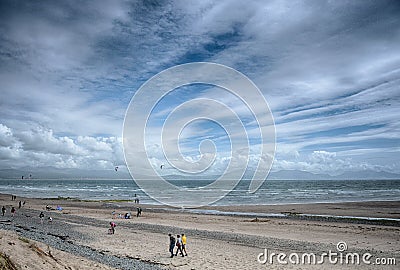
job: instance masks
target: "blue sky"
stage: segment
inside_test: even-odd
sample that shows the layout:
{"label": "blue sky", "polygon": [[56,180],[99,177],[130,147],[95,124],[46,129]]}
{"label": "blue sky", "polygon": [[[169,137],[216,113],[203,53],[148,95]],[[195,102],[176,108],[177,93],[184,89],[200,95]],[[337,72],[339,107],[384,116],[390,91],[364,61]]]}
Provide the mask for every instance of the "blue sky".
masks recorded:
{"label": "blue sky", "polygon": [[[122,128],[125,111],[133,95],[144,82],[159,72],[175,65],[198,61],[208,61],[229,66],[245,74],[258,86],[269,104],[276,123],[277,146],[273,170],[297,170],[335,175],[345,172],[368,170],[400,173],[399,153],[400,149],[400,3],[395,1],[233,1],[82,1],[78,3],[69,1],[0,1],[0,168],[34,168],[44,166],[83,169],[112,169],[116,164],[123,167]],[[155,111],[154,121],[163,120],[166,113],[181,103],[194,98],[218,99],[239,111],[250,131],[252,119],[235,99],[215,87],[193,86],[178,90],[163,101]],[[195,160],[198,156],[198,144],[203,138],[214,139],[218,150],[215,165],[224,165],[227,142],[222,128],[204,121],[194,123],[182,134],[187,158]],[[154,165],[165,163],[156,144],[149,146]],[[250,142],[256,147],[257,139]]]}

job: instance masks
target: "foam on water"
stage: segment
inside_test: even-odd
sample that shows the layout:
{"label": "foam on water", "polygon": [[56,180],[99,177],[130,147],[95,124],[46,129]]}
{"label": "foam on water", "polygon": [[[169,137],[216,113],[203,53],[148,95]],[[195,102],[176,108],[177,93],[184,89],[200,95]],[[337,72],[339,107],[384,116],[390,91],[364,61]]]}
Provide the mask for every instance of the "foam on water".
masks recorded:
{"label": "foam on water", "polygon": [[[377,201],[382,200],[386,201],[400,200],[400,180],[340,180],[310,181],[306,180],[298,181],[267,180],[257,192],[253,194],[248,193],[248,189],[249,181],[241,181],[234,190],[229,193],[226,197],[214,204],[217,205],[255,205],[303,203],[365,201]],[[132,180],[42,180],[38,179],[26,180],[14,180],[0,180],[0,193],[11,193],[18,196],[43,198],[56,197],[68,197],[89,200],[98,200],[114,198],[133,199],[135,193],[138,195],[142,203],[157,204],[157,202],[148,197]],[[171,182],[179,187],[201,188],[205,187],[211,182],[207,180],[177,180]],[[174,197],[177,201],[181,197],[169,190],[163,190],[162,192],[166,198]],[[214,190],[210,190],[211,195]]]}

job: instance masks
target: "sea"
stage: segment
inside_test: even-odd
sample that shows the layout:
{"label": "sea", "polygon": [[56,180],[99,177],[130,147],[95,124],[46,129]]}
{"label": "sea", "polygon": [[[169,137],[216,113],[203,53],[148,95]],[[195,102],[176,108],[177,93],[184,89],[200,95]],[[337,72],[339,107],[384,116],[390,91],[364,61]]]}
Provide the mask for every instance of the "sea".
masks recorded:
{"label": "sea", "polygon": [[[400,201],[400,180],[266,180],[258,190],[252,194],[248,192],[249,181],[242,180],[230,193],[220,200],[213,204],[218,205],[272,205],[329,202],[351,202],[374,201]],[[60,179],[28,179],[24,180],[14,179],[0,179],[0,193],[4,193],[31,198],[72,198],[86,200],[133,200],[135,195],[140,198],[140,203],[153,204],[161,204],[148,196],[133,180],[127,179],[112,180],[98,179],[78,179],[74,180]],[[189,188],[205,186],[211,182],[207,180],[175,180],[171,182],[176,186]]]}

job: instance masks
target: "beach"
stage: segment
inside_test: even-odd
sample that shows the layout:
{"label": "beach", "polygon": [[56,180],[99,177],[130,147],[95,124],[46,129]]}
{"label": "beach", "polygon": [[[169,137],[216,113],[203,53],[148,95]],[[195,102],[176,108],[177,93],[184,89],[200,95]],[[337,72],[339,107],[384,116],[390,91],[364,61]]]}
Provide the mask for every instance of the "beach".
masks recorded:
{"label": "beach", "polygon": [[[11,261],[21,269],[204,269],[361,269],[397,269],[400,258],[400,201],[328,203],[238,206],[210,206],[198,209],[179,209],[158,205],[135,204],[130,201],[87,201],[71,199],[38,199],[18,197],[15,201],[11,201],[11,195],[3,193],[0,197],[0,205],[5,205],[7,209],[5,216],[0,216],[0,252],[8,256]],[[171,258],[168,249],[169,240],[168,233],[187,235],[187,257],[178,256]],[[362,255],[368,253],[371,257],[357,265],[353,261],[338,258],[335,264],[326,257],[321,260],[320,255],[329,251],[343,254],[344,259],[348,253]],[[316,255],[316,261],[308,263],[296,262],[296,256],[302,257],[304,253]],[[115,235],[108,234],[109,222],[117,223]],[[123,215],[128,212],[132,214],[131,220],[118,218],[118,214]],[[136,207],[143,208],[141,217],[136,217]],[[272,253],[282,253],[280,262],[276,256],[269,260]],[[11,205],[17,209],[14,218],[10,213]],[[41,211],[46,215],[42,224],[39,217]],[[18,201],[26,201],[22,208],[18,208]],[[45,210],[47,204],[53,210]],[[376,265],[381,262],[390,265]],[[43,253],[38,252],[35,247],[39,248]],[[49,222],[48,217],[52,217],[53,221]],[[56,210],[59,205],[63,210]]]}

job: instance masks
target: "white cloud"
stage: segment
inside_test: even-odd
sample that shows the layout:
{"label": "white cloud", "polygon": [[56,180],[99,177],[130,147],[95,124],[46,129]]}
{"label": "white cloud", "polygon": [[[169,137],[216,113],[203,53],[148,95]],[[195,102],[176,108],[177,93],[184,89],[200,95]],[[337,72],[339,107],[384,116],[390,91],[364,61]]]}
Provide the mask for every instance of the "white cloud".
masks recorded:
{"label": "white cloud", "polygon": [[9,146],[14,144],[15,142],[12,132],[10,128],[2,124],[0,124],[0,146]]}
{"label": "white cloud", "polygon": [[[67,168],[86,169],[114,169],[114,166],[120,166],[124,164],[121,138],[113,137],[101,137],[79,136],[76,138],[55,135],[52,130],[49,130],[42,127],[14,134],[12,129],[0,123],[0,130],[5,131],[7,142],[12,142],[12,144],[4,146],[0,146],[0,159],[3,160],[1,168],[45,167]],[[0,132],[0,134],[4,134],[4,132]]]}
{"label": "white cloud", "polygon": [[96,138],[85,136],[79,136],[77,139],[77,143],[82,146],[89,150],[94,151],[112,151],[112,146],[109,144],[108,144],[106,139],[99,137],[101,138]]}
{"label": "white cloud", "polygon": [[[400,93],[399,89],[400,43],[398,8],[394,3],[355,1],[351,2],[259,1],[246,2],[241,1],[155,2],[125,2],[103,1],[94,6],[85,0],[78,5],[58,2],[5,5],[1,12],[0,29],[1,39],[0,94],[0,150],[1,166],[38,166],[47,165],[65,168],[96,167],[103,168],[124,163],[121,139],[122,123],[124,112],[133,93],[142,82],[163,69],[175,64],[199,60],[212,61],[235,67],[255,81],[269,102],[277,123],[278,147],[276,168],[292,168],[316,172],[373,168],[390,164],[391,170],[400,171],[400,165],[397,160],[400,127],[398,123]],[[247,113],[234,98],[212,89],[192,96],[217,99],[245,117]],[[185,130],[186,140],[204,138],[213,131],[192,126]],[[150,154],[154,164],[165,162],[158,146]],[[224,118],[223,112],[200,106],[201,113]],[[215,164],[225,164],[229,158],[223,153],[216,158]],[[248,133],[252,139],[257,133],[250,121]],[[160,143],[151,137],[149,145]],[[166,138],[173,142],[178,138]]]}
{"label": "white cloud", "polygon": [[84,150],[80,147],[70,138],[66,136],[59,137],[55,137],[52,130],[47,130],[39,127],[39,128],[33,130],[25,131],[18,135],[20,141],[21,141],[23,149],[27,151],[42,152],[46,153],[61,154],[81,155],[85,154]]}
{"label": "white cloud", "polygon": [[300,156],[297,160],[280,159],[276,159],[274,162],[273,171],[286,170],[296,170],[309,172],[319,174],[327,174],[333,176],[339,175],[348,172],[357,172],[366,170],[377,171],[393,171],[393,167],[387,164],[383,165],[372,164],[364,161],[357,161],[350,157],[340,157],[334,152],[328,152],[323,150],[321,151],[314,151],[308,155],[304,155]]}

